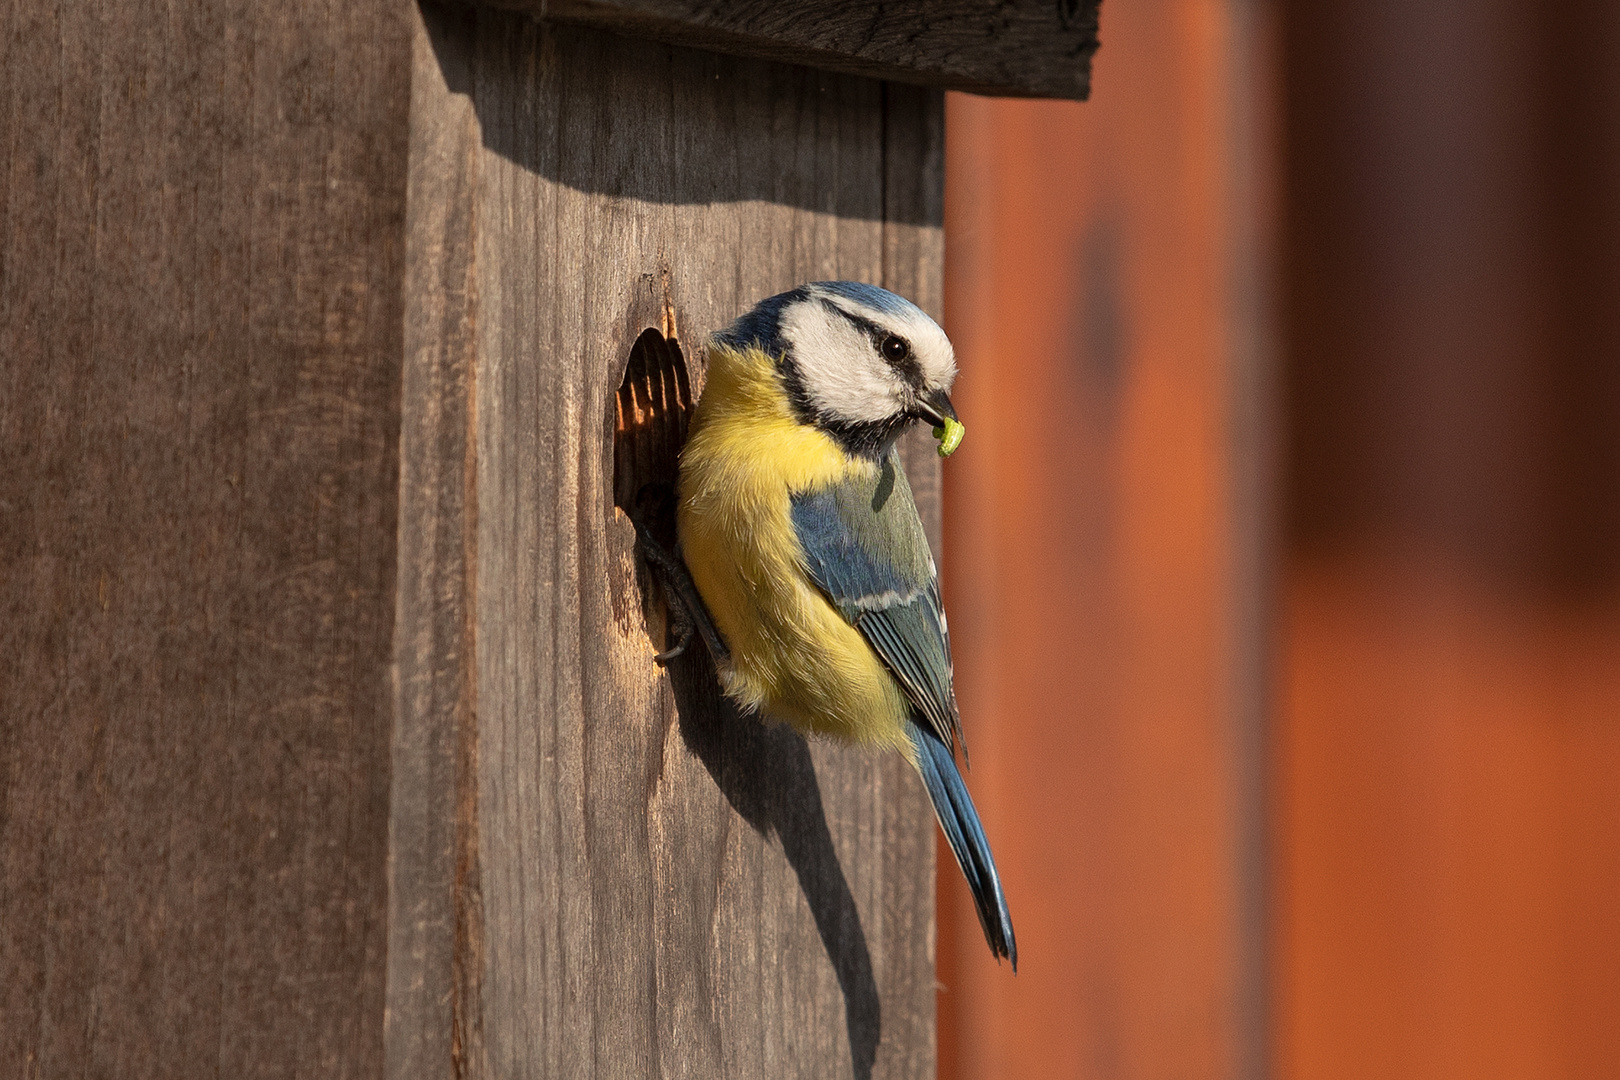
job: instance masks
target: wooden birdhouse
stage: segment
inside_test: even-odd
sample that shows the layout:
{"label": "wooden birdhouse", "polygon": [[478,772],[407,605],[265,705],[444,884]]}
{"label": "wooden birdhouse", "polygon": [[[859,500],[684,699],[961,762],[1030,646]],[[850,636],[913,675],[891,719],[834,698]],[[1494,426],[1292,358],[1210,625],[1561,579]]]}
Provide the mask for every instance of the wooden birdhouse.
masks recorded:
{"label": "wooden birdhouse", "polygon": [[[0,836],[0,1074],[31,1077],[927,1077],[934,1072],[933,815],[905,762],[804,739],[726,706],[701,648],[663,668],[664,613],[626,511],[643,482],[672,477],[687,408],[702,390],[704,337],[764,297],[813,279],[877,282],[941,314],[943,89],[1084,98],[1097,9],[1085,0],[901,3],[520,0],[494,5],[29,0],[5,15],[0,151],[8,216],[0,222],[0,426],[3,436],[5,798]],[[911,483],[938,539],[939,468],[925,434],[906,451]]]}

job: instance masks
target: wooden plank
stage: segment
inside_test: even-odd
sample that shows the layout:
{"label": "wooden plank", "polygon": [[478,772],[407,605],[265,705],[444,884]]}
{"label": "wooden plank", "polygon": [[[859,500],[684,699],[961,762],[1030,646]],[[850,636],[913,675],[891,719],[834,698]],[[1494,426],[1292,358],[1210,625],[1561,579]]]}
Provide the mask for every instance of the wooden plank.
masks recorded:
{"label": "wooden plank", "polygon": [[1252,140],[1262,98],[1254,67],[1263,39],[1245,5],[1208,6],[1190,23],[1184,5],[1153,3],[1111,8],[1110,95],[1087,105],[950,99],[948,321],[963,366],[955,400],[969,434],[948,465],[946,586],[975,785],[1017,923],[1022,964],[1016,980],[989,960],[967,893],[947,873],[941,880],[941,1076],[990,1080],[1037,1075],[1256,1077],[1266,1074],[1262,742],[1266,683],[1265,452],[1266,318],[1255,284],[1267,265],[1256,231],[1265,169]]}
{"label": "wooden plank", "polygon": [[469,101],[451,91],[468,77],[452,56],[436,56],[422,19],[413,19],[409,180],[405,224],[404,314],[395,649],[395,720],[391,756],[386,1073],[393,1080],[451,1075],[480,1052],[478,1031],[464,1023],[479,967],[463,962],[477,940],[476,717],[473,604],[477,568],[473,388],[477,370],[476,265],[473,258],[479,149]]}
{"label": "wooden plank", "polygon": [[[941,99],[916,89],[886,116],[884,86],[866,80],[671,48],[484,11],[426,9],[426,48],[440,74],[418,80],[413,127],[424,132],[461,124],[438,145],[460,147],[470,131],[478,149],[413,156],[413,179],[429,191],[472,185],[466,241],[474,267],[464,321],[439,319],[427,337],[443,342],[474,328],[475,583],[472,602],[476,672],[475,851],[457,855],[478,885],[455,915],[441,890],[433,918],[458,922],[456,947],[423,955],[424,982],[392,981],[390,993],[408,996],[457,985],[458,1067],[473,1076],[919,1076],[932,1074],[932,823],[924,794],[907,768],[742,718],[719,698],[707,660],[695,652],[665,672],[654,664],[628,519],[614,507],[612,413],[631,344],[648,325],[676,333],[700,387],[702,337],[765,296],[806,280],[841,277],[914,286],[938,308]],[[431,1074],[447,1050],[401,1039],[399,1054]],[[443,788],[455,739],[442,732],[426,747]],[[443,224],[413,217],[411,244],[450,236]],[[446,858],[440,845],[424,858],[442,882]]]}
{"label": "wooden plank", "polygon": [[549,19],[731,54],[813,66],[825,70],[984,94],[1084,99],[1089,95],[1091,60],[1098,46],[1098,0],[1001,0],[907,0],[885,3],[832,3],[827,0],[549,0],[494,0],[495,4]]}
{"label": "wooden plank", "polygon": [[126,3],[32,3],[5,8],[0,155],[0,711],[0,1070],[6,1076],[359,1076],[380,1074],[399,344],[401,323],[398,224],[405,202],[407,35],[395,6]]}

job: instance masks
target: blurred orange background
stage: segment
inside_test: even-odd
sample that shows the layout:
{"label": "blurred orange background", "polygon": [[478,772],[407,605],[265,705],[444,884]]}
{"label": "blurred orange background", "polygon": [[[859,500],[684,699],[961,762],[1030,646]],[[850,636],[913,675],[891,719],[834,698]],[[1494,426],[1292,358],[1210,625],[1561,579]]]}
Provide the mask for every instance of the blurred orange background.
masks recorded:
{"label": "blurred orange background", "polygon": [[1274,5],[1146,0],[1105,6],[1091,101],[1082,105],[953,97],[948,105],[947,322],[963,365],[955,397],[969,440],[946,468],[946,586],[976,794],[997,852],[1020,937],[1019,975],[989,961],[970,904],[948,859],[939,879],[942,1077],[1582,1078],[1620,1076],[1620,64],[1620,4],[1514,1]]}

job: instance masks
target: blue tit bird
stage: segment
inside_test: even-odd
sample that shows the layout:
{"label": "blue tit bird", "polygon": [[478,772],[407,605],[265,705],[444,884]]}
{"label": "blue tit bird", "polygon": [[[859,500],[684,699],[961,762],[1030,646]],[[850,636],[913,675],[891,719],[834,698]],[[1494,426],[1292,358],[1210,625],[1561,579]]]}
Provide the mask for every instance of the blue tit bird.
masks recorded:
{"label": "blue tit bird", "polygon": [[680,460],[676,512],[679,549],[713,625],[706,632],[727,695],[805,732],[900,752],[918,769],[953,853],[969,884],[991,951],[1018,964],[1013,926],[986,835],[956,763],[954,749],[962,735],[937,572],[894,442],[918,419],[933,424],[942,457],[955,449],[964,431],[947,394],[957,372],[952,346],[941,328],[914,304],[882,288],[849,282],[820,282],[767,299],[709,341],[707,379]]}

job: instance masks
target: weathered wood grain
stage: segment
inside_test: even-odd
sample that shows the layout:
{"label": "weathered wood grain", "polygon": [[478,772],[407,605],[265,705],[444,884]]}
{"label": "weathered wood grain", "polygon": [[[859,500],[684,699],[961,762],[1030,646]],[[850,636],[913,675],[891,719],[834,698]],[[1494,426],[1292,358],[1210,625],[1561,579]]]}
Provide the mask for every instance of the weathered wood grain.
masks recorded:
{"label": "weathered wood grain", "polygon": [[[919,784],[899,762],[805,741],[727,709],[700,654],[665,672],[654,665],[628,523],[613,506],[611,404],[632,340],[647,325],[675,332],[702,381],[696,341],[764,295],[816,277],[886,281],[938,309],[940,94],[543,25],[509,14],[309,4],[269,13],[242,3],[25,5],[0,10],[0,379],[0,972],[0,1074],[26,1076],[925,1076],[933,1070],[932,823]],[[937,491],[936,459],[920,456],[917,491]]]}
{"label": "weathered wood grain", "polygon": [[[405,997],[457,985],[457,1029],[478,1035],[457,1060],[466,1076],[924,1076],[933,1073],[932,821],[921,787],[903,764],[803,739],[738,714],[720,699],[701,647],[665,671],[650,660],[663,632],[645,619],[630,522],[614,504],[614,400],[634,340],[649,325],[677,336],[700,388],[702,337],[765,296],[807,280],[843,277],[890,283],[939,306],[941,101],[939,93],[702,53],[487,12],[428,8],[420,57],[433,60],[413,99],[417,131],[460,129],[447,153],[413,153],[413,185],[473,191],[465,241],[472,264],[465,320],[435,319],[437,339],[474,332],[473,431],[476,573],[472,593],[476,718],[476,893],[459,918],[441,889],[436,918],[461,922],[457,946],[428,956],[431,978],[390,982]],[[937,457],[920,458],[917,488],[937,492]],[[437,769],[445,777],[456,738],[440,730]],[[435,222],[423,234],[429,247],[448,234]],[[446,855],[436,846],[429,857],[443,880]]]}
{"label": "weathered wood grain", "polygon": [[398,4],[33,3],[0,8],[0,670],[0,1076],[375,1076],[381,1074],[386,843],[400,335],[400,220],[405,203],[407,23]]}
{"label": "weathered wood grain", "polygon": [[1091,59],[1098,46],[1098,0],[908,0],[856,3],[821,0],[495,0],[495,5],[517,9],[543,18],[728,53],[907,83],[999,95],[1052,97],[1083,100],[1089,95]]}
{"label": "weathered wood grain", "polygon": [[477,994],[478,966],[457,962],[479,940],[476,809],[476,681],[473,610],[477,566],[473,391],[477,368],[475,235],[478,146],[469,102],[448,92],[465,74],[435,57],[420,20],[413,20],[410,149],[404,244],[404,312],[395,655],[395,716],[391,754],[386,1071],[389,1078],[444,1077],[479,1052],[478,1030],[466,1026],[464,1003]]}

